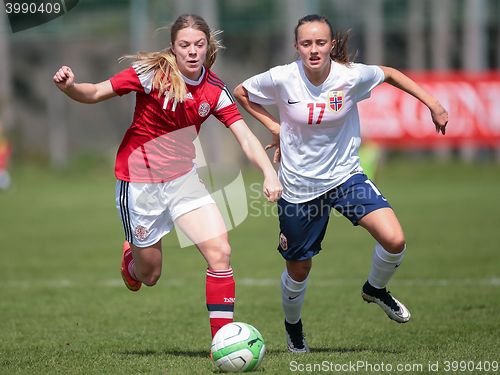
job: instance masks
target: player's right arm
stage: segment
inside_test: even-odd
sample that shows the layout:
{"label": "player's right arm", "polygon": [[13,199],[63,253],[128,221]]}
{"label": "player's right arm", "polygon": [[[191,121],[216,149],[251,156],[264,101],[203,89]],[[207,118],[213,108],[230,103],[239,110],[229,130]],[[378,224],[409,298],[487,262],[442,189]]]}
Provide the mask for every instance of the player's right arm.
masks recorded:
{"label": "player's right arm", "polygon": [[68,96],[74,100],[83,103],[90,103],[88,104],[96,103],[108,99],[117,95],[113,89],[110,80],[107,80],[96,84],[90,83],[76,83],[74,74],[70,68],[66,66],[62,66],[54,75],[53,80],[57,87]]}
{"label": "player's right arm", "polygon": [[277,163],[281,160],[280,149],[280,141],[279,137],[280,131],[280,122],[273,116],[261,105],[250,101],[248,92],[241,83],[234,89],[233,94],[240,105],[251,115],[260,122],[272,133],[273,137],[272,143],[266,146],[265,150],[276,148],[273,157],[273,162]]}
{"label": "player's right arm", "polygon": [[260,122],[274,135],[279,135],[280,129],[280,124],[278,120],[273,116],[261,105],[250,101],[248,92],[241,83],[234,89],[233,94],[236,99],[243,108],[256,119]]}

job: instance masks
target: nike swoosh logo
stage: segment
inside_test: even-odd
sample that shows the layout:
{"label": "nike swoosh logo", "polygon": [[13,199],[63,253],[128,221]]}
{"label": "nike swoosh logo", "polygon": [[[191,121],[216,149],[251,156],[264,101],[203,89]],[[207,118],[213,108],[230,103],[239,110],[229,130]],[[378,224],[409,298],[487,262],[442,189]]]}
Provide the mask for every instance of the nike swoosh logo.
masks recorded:
{"label": "nike swoosh logo", "polygon": [[288,104],[296,104],[300,102],[301,101],[293,101],[289,99],[288,100]]}
{"label": "nike swoosh logo", "polygon": [[289,295],[288,299],[290,300],[293,300],[297,298],[298,297],[300,296],[298,295],[294,297],[290,297]]}

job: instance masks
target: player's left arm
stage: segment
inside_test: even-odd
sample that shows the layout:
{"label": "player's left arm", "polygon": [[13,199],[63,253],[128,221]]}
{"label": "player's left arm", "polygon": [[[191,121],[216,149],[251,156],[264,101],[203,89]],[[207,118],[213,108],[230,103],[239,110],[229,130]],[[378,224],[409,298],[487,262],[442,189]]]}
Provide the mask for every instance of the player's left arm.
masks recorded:
{"label": "player's left arm", "polygon": [[251,131],[243,120],[236,120],[229,128],[237,140],[248,159],[258,167],[262,172],[264,176],[264,182],[263,191],[268,200],[272,202],[276,201],[280,198],[282,190],[282,186],[278,179],[277,175],[264,149],[259,141]]}
{"label": "player's left arm", "polygon": [[431,112],[432,120],[435,125],[437,134],[440,132],[444,135],[446,131],[446,126],[448,122],[448,113],[438,100],[425,90],[418,84],[410,78],[398,70],[390,67],[380,66],[384,73],[385,77],[384,81],[399,89],[403,90],[416,98],[429,108]]}

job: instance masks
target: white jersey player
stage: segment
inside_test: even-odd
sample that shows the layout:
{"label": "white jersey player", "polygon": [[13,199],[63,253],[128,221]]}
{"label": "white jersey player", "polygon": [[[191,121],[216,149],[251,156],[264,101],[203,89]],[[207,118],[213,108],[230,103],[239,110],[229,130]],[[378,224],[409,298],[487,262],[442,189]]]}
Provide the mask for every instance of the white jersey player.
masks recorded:
{"label": "white jersey player", "polygon": [[[276,67],[248,79],[235,89],[235,97],[246,110],[269,129],[274,137],[272,146],[276,146],[275,161],[281,160],[279,176],[283,186],[282,198],[278,201],[280,226],[278,250],[286,261],[286,268],[281,277],[282,303],[285,315],[285,324],[288,349],[293,352],[309,352],[302,330],[301,310],[313,257],[321,251],[321,243],[326,231],[331,208],[335,208],[354,224],[364,227],[376,240],[371,269],[362,290],[362,299],[378,304],[390,318],[402,324],[410,320],[410,311],[386,290],[386,285],[402,261],[406,246],[403,230],[388,201],[362,171],[359,161],[360,125],[357,103],[370,97],[370,91],[383,82],[387,82],[413,95],[429,108],[437,131],[444,134],[449,115],[439,102],[408,77],[394,68],[356,64],[349,61],[347,45],[348,34],[334,34],[329,22],[324,16],[310,15],[300,19],[295,29],[295,43],[300,59],[290,64]],[[280,120],[275,119],[263,106],[277,105]]]}

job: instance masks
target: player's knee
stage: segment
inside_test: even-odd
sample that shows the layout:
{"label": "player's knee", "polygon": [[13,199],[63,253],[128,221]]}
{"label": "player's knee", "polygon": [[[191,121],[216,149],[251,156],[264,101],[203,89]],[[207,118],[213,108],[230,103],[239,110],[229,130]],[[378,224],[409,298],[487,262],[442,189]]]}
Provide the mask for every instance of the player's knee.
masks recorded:
{"label": "player's knee", "polygon": [[220,244],[220,252],[222,256],[228,259],[230,258],[231,252],[231,248],[230,244],[226,241],[225,241]]}
{"label": "player's knee", "polygon": [[162,273],[157,271],[145,276],[142,281],[145,285],[150,286],[155,286],[158,281]]}
{"label": "player's knee", "polygon": [[209,264],[210,268],[215,269],[226,269],[230,267],[231,248],[228,242],[222,240],[213,245],[213,249],[209,252],[211,255],[211,259],[209,260]]}
{"label": "player's knee", "polygon": [[216,254],[217,253],[218,254],[218,258],[223,261],[229,261],[229,260],[231,253],[231,248],[228,242],[226,241],[221,241],[221,242],[217,244]]}
{"label": "player's knee", "polygon": [[385,239],[383,246],[385,250],[391,253],[396,254],[401,252],[404,250],[406,243],[405,238],[403,233],[396,233],[391,236],[390,237]]}
{"label": "player's knee", "polygon": [[140,281],[144,284],[148,286],[154,286],[158,281],[161,275],[161,268],[159,267],[151,267],[149,268],[140,270],[136,270],[136,274]]}
{"label": "player's knee", "polygon": [[309,272],[310,269],[298,269],[300,270],[296,270],[292,273],[294,274],[289,276],[293,279],[293,280],[297,282],[301,282],[305,280],[308,276]]}
{"label": "player's knee", "polygon": [[295,281],[300,282],[304,281],[308,276],[312,266],[312,263],[308,262],[296,262],[298,263],[289,264],[288,267],[288,273],[291,278]]}

